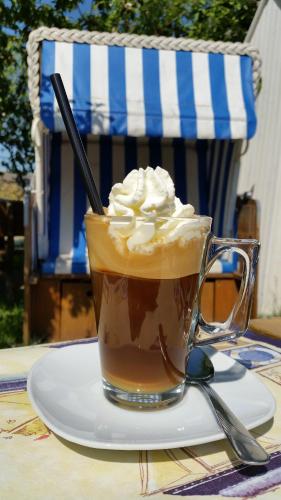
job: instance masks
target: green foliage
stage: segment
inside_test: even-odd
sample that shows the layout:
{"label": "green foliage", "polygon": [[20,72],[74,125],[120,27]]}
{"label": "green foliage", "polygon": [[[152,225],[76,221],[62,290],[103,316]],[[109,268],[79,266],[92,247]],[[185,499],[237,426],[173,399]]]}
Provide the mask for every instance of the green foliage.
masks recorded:
{"label": "green foliage", "polygon": [[22,331],[23,311],[23,307],[20,305],[14,305],[13,307],[9,307],[4,304],[0,304],[0,348],[11,347],[18,344],[22,344]]}
{"label": "green foliage", "polygon": [[0,0],[0,141],[10,156],[5,167],[21,174],[32,169],[34,160],[30,137],[31,113],[28,100],[26,58],[26,42],[30,31],[40,26],[59,27],[104,31],[114,31],[153,35],[179,36],[208,39],[242,41],[253,17],[257,4],[257,0],[174,0],[97,0],[92,2],[87,13],[83,7],[83,1],[75,0],[54,0],[50,3],[43,0]]}
{"label": "green foliage", "polygon": [[108,1],[104,0],[93,2],[95,8],[90,12],[83,15],[79,20],[80,26],[85,29],[94,30],[116,31],[151,35],[178,36],[229,41],[243,41],[256,9],[258,1],[254,0],[243,1],[237,0],[135,0],[128,1],[120,0]]}
{"label": "green foliage", "polygon": [[79,1],[57,1],[52,5],[34,0],[0,0],[0,65],[1,69],[0,80],[0,140],[2,145],[8,153],[9,159],[4,165],[12,171],[23,174],[32,169],[34,158],[33,148],[31,144],[30,131],[32,116],[28,100],[26,54],[26,42],[30,31],[41,25],[64,27],[72,27],[64,13],[66,9],[75,7]]}

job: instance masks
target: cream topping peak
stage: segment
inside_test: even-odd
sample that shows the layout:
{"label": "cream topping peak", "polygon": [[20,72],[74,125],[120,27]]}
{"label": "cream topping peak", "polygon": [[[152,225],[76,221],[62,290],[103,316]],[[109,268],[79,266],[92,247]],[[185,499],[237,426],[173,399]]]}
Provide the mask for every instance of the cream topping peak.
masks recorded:
{"label": "cream topping peak", "polygon": [[[125,244],[130,251],[140,253],[150,253],[158,246],[178,240],[182,243],[194,237],[201,237],[202,228],[200,220],[194,216],[194,207],[189,204],[184,205],[175,195],[175,189],[174,184],[168,172],[159,166],[154,169],[150,167],[132,170],[125,178],[123,182],[115,184],[110,192],[109,199],[108,215],[113,217],[110,223],[109,232],[121,252]],[[170,219],[158,220],[162,217],[170,217]]]}

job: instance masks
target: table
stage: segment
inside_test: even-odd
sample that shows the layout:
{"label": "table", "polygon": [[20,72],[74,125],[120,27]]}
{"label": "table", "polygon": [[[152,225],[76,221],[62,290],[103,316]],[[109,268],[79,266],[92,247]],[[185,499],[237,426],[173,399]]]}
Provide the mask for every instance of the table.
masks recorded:
{"label": "table", "polygon": [[277,499],[281,498],[281,341],[267,338],[248,332],[246,336],[234,343],[222,343],[217,346],[231,356],[237,355],[242,349],[247,352],[258,347],[260,353],[267,347],[274,355],[271,360],[264,359],[258,368],[252,368],[269,388],[278,403],[275,418],[252,431],[259,441],[272,456],[269,466],[256,468],[239,464],[226,441],[179,449],[154,451],[114,451],[91,449],[67,442],[50,432],[35,413],[30,405],[26,389],[26,376],[33,363],[51,349],[62,347],[67,344],[40,345],[0,350],[0,498],[4,500],[42,500],[72,499],[117,500],[136,500],[148,496],[154,499],[162,499],[183,496],[194,499],[209,498],[212,494],[214,499],[237,498],[248,498]]}

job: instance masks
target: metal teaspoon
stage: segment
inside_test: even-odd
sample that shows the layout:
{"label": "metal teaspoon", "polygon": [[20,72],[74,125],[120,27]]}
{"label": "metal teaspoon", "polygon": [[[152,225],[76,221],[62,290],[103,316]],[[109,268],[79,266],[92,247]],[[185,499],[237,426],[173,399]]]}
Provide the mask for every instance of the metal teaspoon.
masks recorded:
{"label": "metal teaspoon", "polygon": [[198,385],[208,398],[215,415],[218,423],[223,430],[238,458],[244,463],[254,465],[263,465],[269,463],[269,457],[266,452],[238,419],[224,402],[221,398],[207,382],[214,376],[214,368],[212,362],[201,348],[196,347],[191,350],[187,364],[186,375],[186,379],[187,383]]}

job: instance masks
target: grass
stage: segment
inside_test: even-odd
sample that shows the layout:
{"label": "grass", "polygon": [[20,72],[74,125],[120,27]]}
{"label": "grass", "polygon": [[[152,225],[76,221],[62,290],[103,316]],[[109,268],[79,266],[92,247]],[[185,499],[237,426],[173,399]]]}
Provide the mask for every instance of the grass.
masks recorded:
{"label": "grass", "polygon": [[22,344],[23,305],[22,274],[23,276],[23,251],[14,252],[12,267],[12,271],[9,275],[12,281],[13,293],[11,298],[7,292],[7,276],[5,273],[5,262],[2,261],[2,271],[0,277],[0,348],[4,348],[11,347]]}
{"label": "grass", "polygon": [[11,347],[22,343],[22,332],[23,310],[23,306],[20,304],[15,304],[10,306],[2,302],[0,305],[0,348]]}

